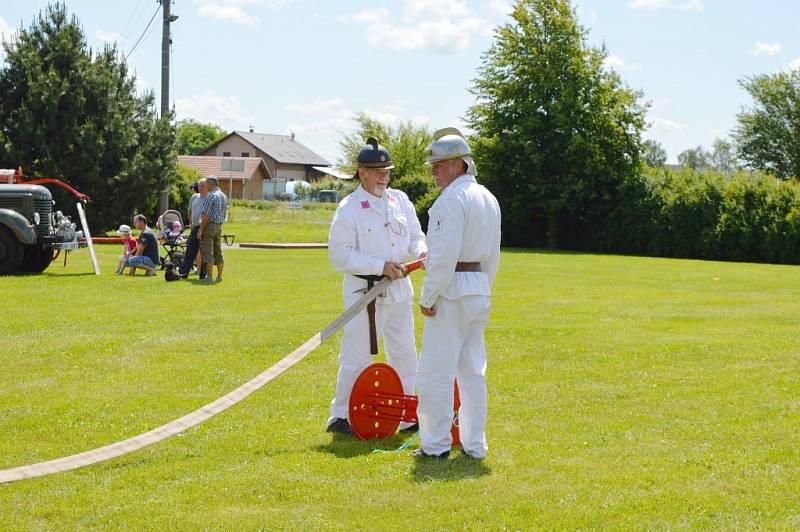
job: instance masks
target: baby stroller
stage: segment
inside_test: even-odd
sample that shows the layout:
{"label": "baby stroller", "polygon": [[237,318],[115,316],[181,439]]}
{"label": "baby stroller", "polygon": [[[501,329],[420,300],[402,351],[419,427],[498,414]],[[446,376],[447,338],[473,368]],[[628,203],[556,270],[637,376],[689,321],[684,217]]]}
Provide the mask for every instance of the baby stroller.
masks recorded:
{"label": "baby stroller", "polygon": [[181,214],[175,210],[167,210],[158,218],[157,222],[158,236],[166,253],[161,258],[161,268],[166,269],[169,264],[169,269],[178,268],[182,262],[186,252],[188,236],[183,234],[185,229],[182,220]]}

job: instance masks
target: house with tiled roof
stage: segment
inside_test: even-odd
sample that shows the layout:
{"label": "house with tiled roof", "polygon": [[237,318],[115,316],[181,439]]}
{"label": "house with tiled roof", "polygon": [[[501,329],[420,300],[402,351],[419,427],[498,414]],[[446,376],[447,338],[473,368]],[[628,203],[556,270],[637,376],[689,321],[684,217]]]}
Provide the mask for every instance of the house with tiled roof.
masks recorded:
{"label": "house with tiled roof", "polygon": [[178,156],[178,164],[197,170],[204,178],[213,175],[219,179],[220,187],[229,198],[242,199],[263,199],[264,183],[270,183],[270,175],[264,160],[260,157],[226,157],[190,155],[192,156]]}
{"label": "house with tiled roof", "polygon": [[[327,175],[343,178],[349,178],[331,169],[331,163],[297,140],[294,135],[282,135],[259,133],[252,131],[234,131],[197,153],[191,161],[186,161],[197,169],[197,158],[210,157],[221,161],[210,161],[208,169],[226,159],[247,161],[253,158],[263,160],[266,175],[261,182],[261,194],[258,198],[272,198],[283,193],[287,182],[301,180],[311,182]],[[244,196],[232,195],[233,198],[243,197],[249,199],[257,186],[255,182],[245,183],[241,189]],[[233,182],[227,184],[233,191],[237,190],[235,176]],[[224,180],[227,174],[213,173]]]}

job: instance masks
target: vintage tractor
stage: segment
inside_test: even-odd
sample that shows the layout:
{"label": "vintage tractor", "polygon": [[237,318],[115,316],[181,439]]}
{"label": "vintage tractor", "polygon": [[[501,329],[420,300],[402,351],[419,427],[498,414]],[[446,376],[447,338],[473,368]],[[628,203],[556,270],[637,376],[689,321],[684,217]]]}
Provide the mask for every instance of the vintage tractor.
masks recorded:
{"label": "vintage tractor", "polygon": [[[21,168],[17,170],[0,170],[0,182],[4,181],[8,184],[0,184],[0,275],[19,273],[41,273],[49,266],[57,253],[78,248],[86,231],[76,230],[76,225],[70,218],[59,211],[53,212],[54,203],[51,192],[41,184],[55,184],[68,190],[82,202],[86,202],[89,198],[60,181],[52,179],[38,179],[25,181]],[[80,213],[83,205],[78,203]]]}

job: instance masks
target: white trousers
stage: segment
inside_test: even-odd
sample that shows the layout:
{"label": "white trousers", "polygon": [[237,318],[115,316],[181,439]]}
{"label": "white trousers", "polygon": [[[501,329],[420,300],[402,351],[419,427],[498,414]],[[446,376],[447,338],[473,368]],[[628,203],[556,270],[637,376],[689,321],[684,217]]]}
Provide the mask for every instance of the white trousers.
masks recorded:
{"label": "white trousers", "polygon": [[450,450],[452,442],[450,430],[453,416],[453,382],[457,379],[461,403],[458,419],[462,448],[476,459],[485,457],[488,450],[485,433],[487,415],[486,358],[484,331],[490,313],[490,300],[489,296],[472,295],[453,300],[439,298],[435,305],[436,316],[426,318],[417,376],[417,387],[419,398],[418,414],[420,430],[421,446],[425,453],[437,455]]}
{"label": "white trousers", "polygon": [[[391,304],[376,303],[376,330],[378,338],[382,338],[387,361],[397,372],[402,382],[404,394],[413,394],[415,383],[417,361],[412,306],[412,299]],[[370,354],[368,316],[366,309],[354,318],[344,327],[338,360],[340,366],[337,379],[336,392],[330,408],[331,418],[347,418],[350,393],[355,380],[364,369],[375,361],[376,357]],[[346,306],[356,301],[358,297],[346,302]]]}

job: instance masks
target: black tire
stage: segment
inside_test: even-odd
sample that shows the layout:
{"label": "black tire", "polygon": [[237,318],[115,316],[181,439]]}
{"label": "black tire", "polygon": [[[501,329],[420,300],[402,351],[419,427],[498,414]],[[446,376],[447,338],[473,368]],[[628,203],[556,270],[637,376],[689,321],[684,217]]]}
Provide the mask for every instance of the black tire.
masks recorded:
{"label": "black tire", "polygon": [[171,262],[176,270],[180,267],[184,259],[184,253],[180,252],[176,252],[174,253],[173,253],[171,258]]}
{"label": "black tire", "polygon": [[53,250],[51,246],[47,245],[25,246],[23,260],[18,271],[26,273],[42,273],[51,263],[53,259]]}
{"label": "black tire", "polygon": [[6,226],[0,226],[0,275],[8,275],[17,272],[23,258],[23,250],[22,246],[17,240],[13,233]]}

